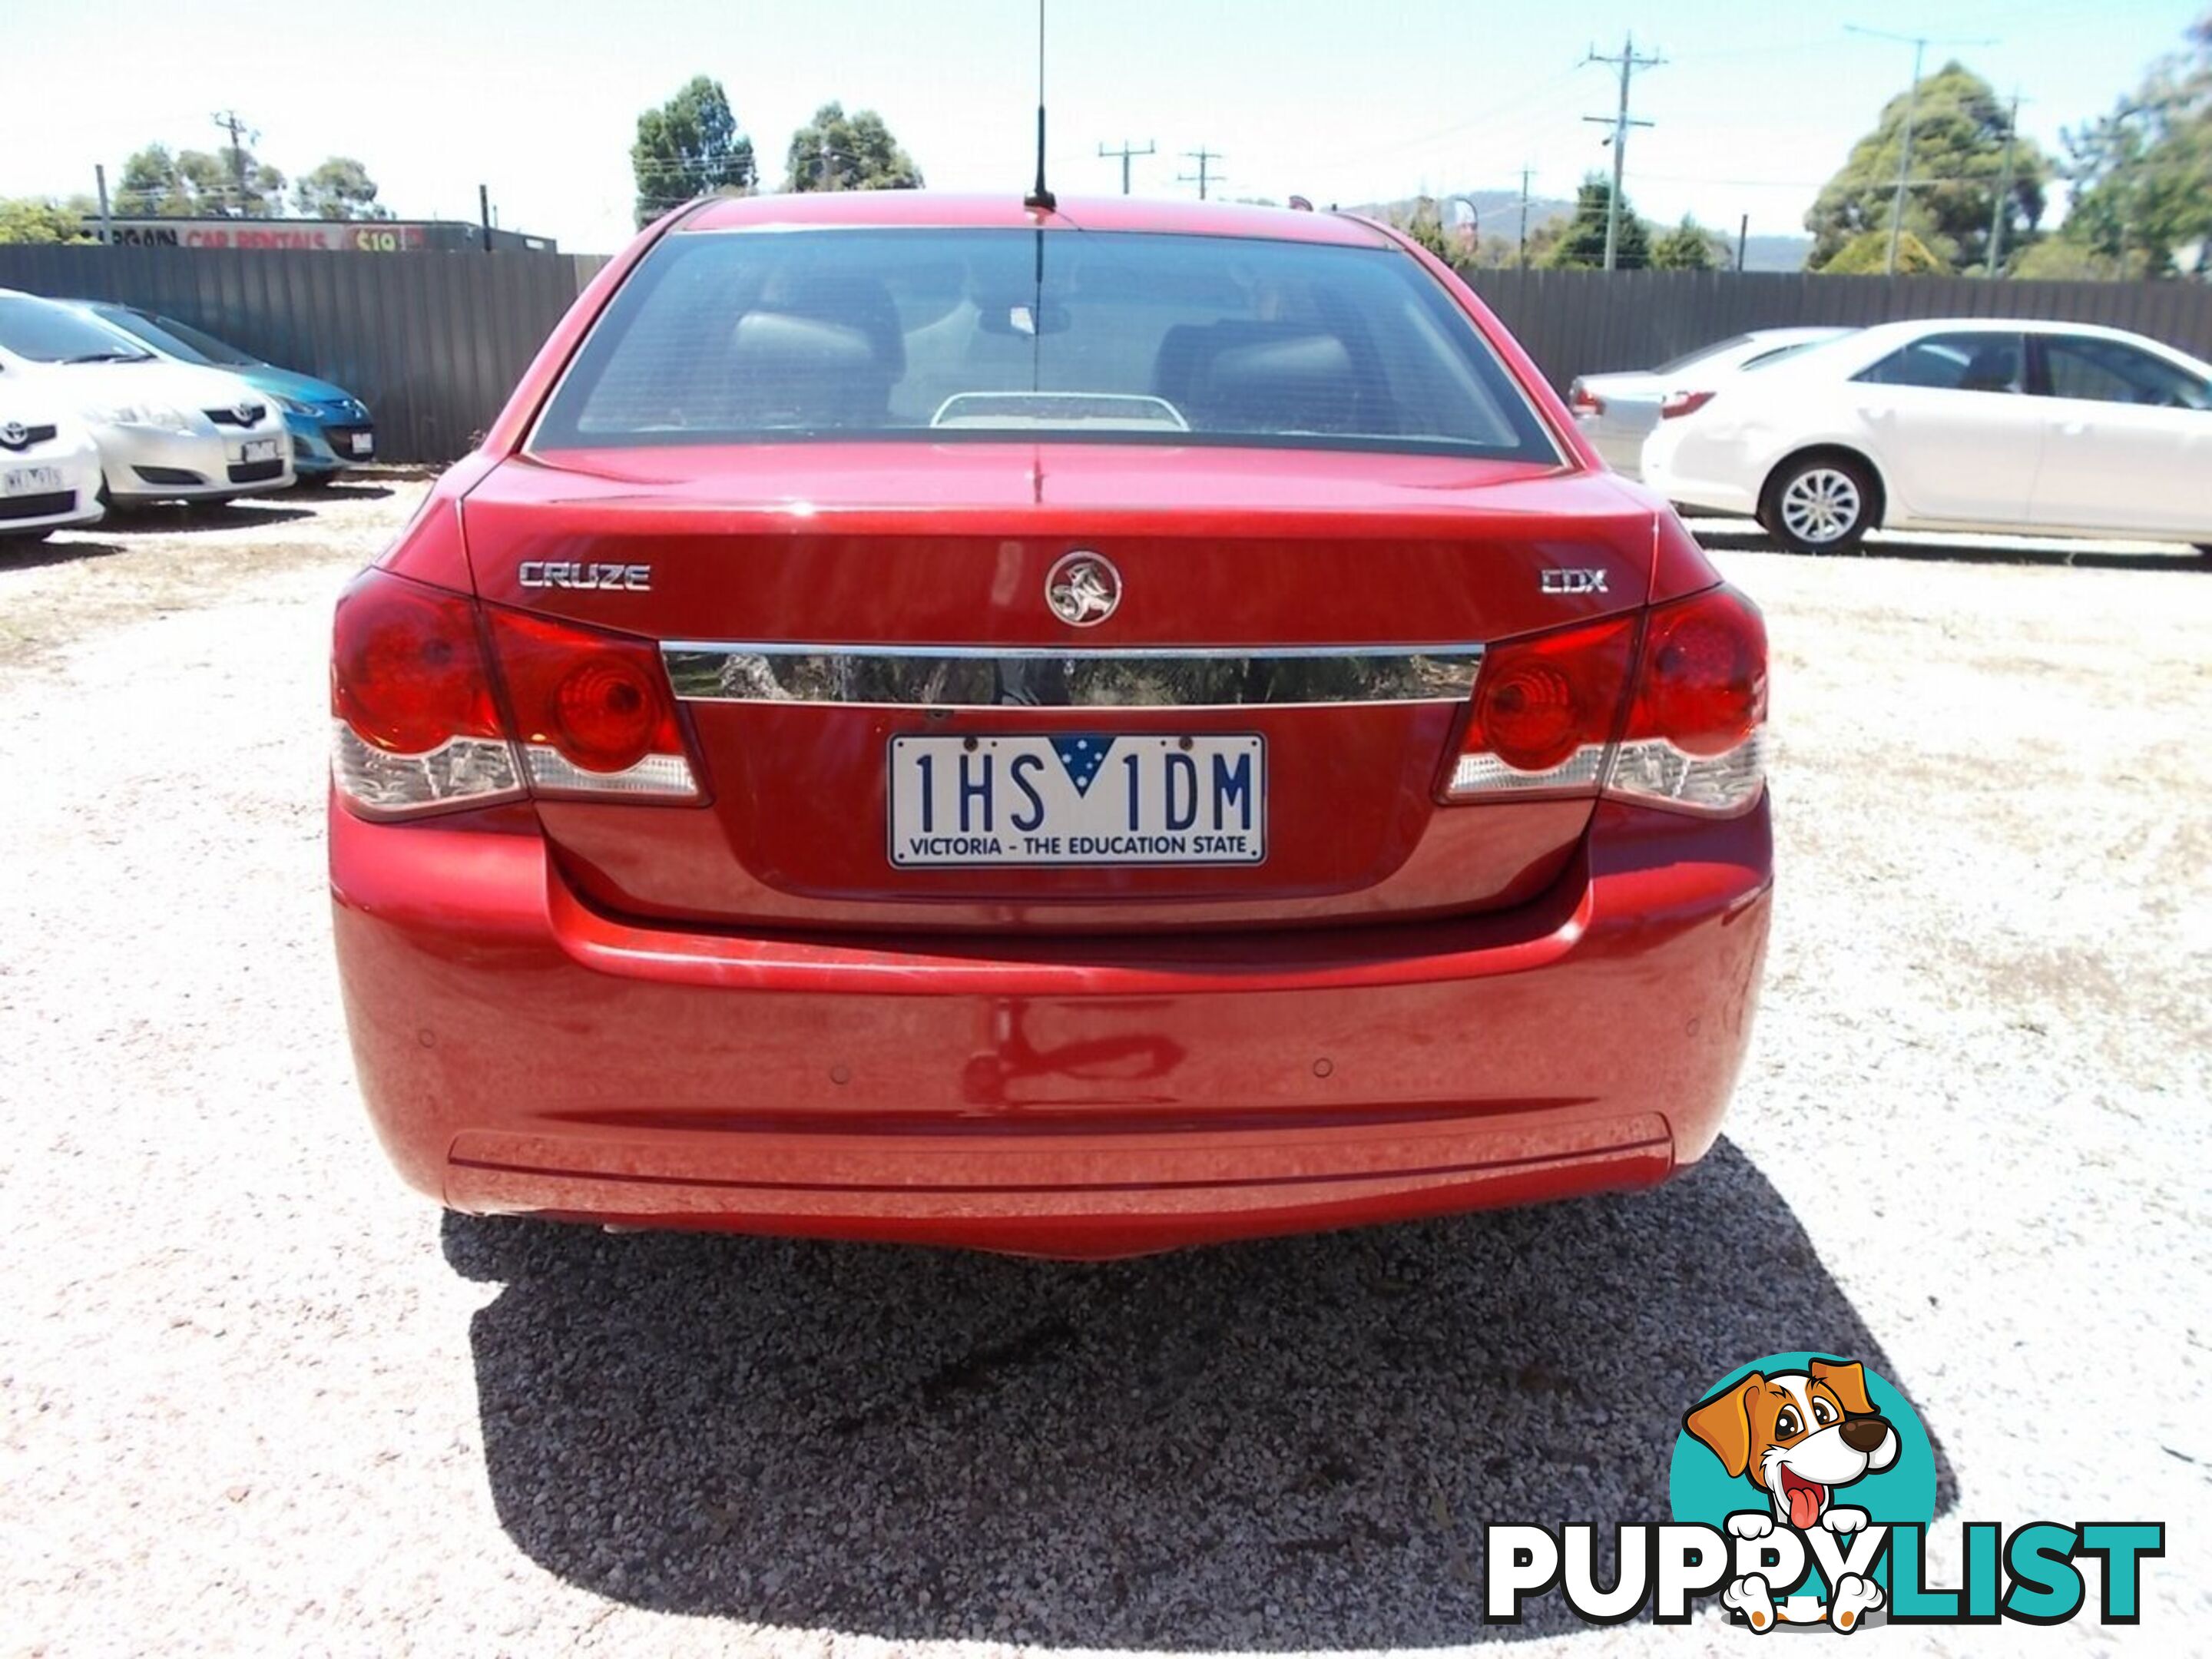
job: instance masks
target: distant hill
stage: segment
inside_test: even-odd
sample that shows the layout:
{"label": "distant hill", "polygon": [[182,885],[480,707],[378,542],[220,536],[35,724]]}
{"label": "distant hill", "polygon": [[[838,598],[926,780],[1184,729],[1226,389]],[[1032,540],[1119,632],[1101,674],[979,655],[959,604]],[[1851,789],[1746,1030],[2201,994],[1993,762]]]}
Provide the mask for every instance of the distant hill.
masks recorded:
{"label": "distant hill", "polygon": [[[1514,241],[1519,234],[1521,199],[1516,191],[1480,190],[1438,193],[1431,198],[1440,203],[1453,195],[1464,196],[1476,209],[1479,234],[1486,241]],[[1746,241],[1746,270],[1752,271],[1801,271],[1813,243],[1809,235],[1753,234]],[[1571,215],[1575,204],[1571,199],[1532,196],[1528,203],[1528,227],[1531,233],[1547,221]],[[1407,196],[1393,201],[1346,204],[1346,210],[1387,220],[1411,214],[1419,198]],[[1719,226],[1711,227],[1734,249],[1734,237]]]}
{"label": "distant hill", "polygon": [[1808,235],[1754,234],[1746,239],[1745,267],[1747,271],[1801,272],[1813,245],[1813,239]]}
{"label": "distant hill", "polygon": [[[1440,203],[1455,195],[1465,197],[1477,210],[1479,234],[1487,238],[1517,236],[1521,199],[1517,191],[1477,191],[1443,192],[1431,198]],[[1528,228],[1532,232],[1547,220],[1571,214],[1574,201],[1533,195],[1528,203]],[[1344,205],[1347,211],[1387,219],[1411,213],[1419,198],[1411,196],[1393,201]]]}

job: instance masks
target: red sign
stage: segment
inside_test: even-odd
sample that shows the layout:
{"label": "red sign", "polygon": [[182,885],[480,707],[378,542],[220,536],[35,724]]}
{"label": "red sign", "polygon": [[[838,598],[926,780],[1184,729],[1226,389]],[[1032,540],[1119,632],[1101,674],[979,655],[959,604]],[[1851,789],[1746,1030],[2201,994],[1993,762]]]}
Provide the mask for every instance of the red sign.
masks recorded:
{"label": "red sign", "polygon": [[112,227],[112,241],[118,246],[276,250],[397,252],[422,250],[428,243],[421,226],[374,222],[167,219],[146,221],[116,221]]}

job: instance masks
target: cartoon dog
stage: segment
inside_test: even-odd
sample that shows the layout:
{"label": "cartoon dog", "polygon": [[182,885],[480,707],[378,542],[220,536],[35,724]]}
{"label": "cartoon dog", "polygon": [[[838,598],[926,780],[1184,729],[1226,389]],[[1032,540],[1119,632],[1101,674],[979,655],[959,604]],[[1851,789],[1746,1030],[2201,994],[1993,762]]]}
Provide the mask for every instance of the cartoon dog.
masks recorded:
{"label": "cartoon dog", "polygon": [[[1900,1446],[1894,1429],[1874,1409],[1859,1363],[1815,1358],[1803,1372],[1752,1373],[1692,1409],[1684,1419],[1686,1431],[1712,1451],[1732,1477],[1745,1478],[1769,1496],[1769,1510],[1734,1512],[1726,1522],[1732,1535],[1756,1540],[1771,1533],[1778,1521],[1802,1533],[1817,1525],[1840,1534],[1867,1526],[1866,1510],[1832,1503],[1834,1491],[1894,1463]],[[1849,1630],[1885,1600],[1880,1587],[1853,1574],[1833,1588],[1826,1616],[1839,1629]],[[1723,1602],[1746,1613],[1755,1630],[1765,1631],[1776,1621],[1764,1578],[1748,1574],[1729,1585]]]}

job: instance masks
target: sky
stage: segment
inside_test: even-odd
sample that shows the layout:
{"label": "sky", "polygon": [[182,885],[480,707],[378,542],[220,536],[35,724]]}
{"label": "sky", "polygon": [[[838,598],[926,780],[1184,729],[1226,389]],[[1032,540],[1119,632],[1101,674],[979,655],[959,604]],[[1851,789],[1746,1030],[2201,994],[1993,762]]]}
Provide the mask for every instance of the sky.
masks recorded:
{"label": "sky", "polygon": [[[1845,26],[1931,36],[1928,72],[1954,56],[2021,102],[2021,129],[2055,154],[2060,130],[2108,109],[2181,34],[2208,0],[1858,0],[1493,5],[1448,0],[1047,0],[1050,183],[1063,195],[1118,191],[1121,170],[1097,147],[1156,144],[1133,165],[1139,195],[1192,196],[1190,149],[1218,151],[1219,194],[1352,203],[1517,185],[1527,166],[1534,195],[1567,196],[1584,171],[1611,166],[1601,141],[1618,95],[1614,70],[1582,61],[1590,48],[1618,55],[1626,36],[1667,61],[1635,76],[1627,161],[1627,197],[1646,217],[1794,234],[1822,182],[1911,76],[1911,45],[1847,33]],[[555,237],[568,252],[612,252],[631,234],[629,151],[637,115],[700,72],[720,78],[774,185],[791,132],[825,100],[878,110],[935,188],[1022,190],[1034,166],[1035,0],[419,0],[273,11],[185,0],[0,0],[9,45],[0,62],[0,197],[90,192],[95,162],[115,178],[125,156],[148,143],[214,149],[213,112],[234,108],[260,131],[259,156],[295,175],[336,153],[360,158],[401,216],[474,218],[478,182],[488,185],[501,225]]]}

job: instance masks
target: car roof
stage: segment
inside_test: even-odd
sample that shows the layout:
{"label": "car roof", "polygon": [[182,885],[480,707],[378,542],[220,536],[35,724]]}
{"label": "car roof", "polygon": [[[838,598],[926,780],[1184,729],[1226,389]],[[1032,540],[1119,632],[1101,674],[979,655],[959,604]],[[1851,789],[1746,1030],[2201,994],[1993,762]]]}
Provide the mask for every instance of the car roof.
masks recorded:
{"label": "car roof", "polygon": [[988,195],[914,191],[866,191],[793,193],[710,199],[684,218],[676,228],[685,233],[795,228],[1034,228],[1133,232],[1294,241],[1370,247],[1395,246],[1385,234],[1367,221],[1349,215],[1208,202],[1154,200],[1133,197],[1060,197],[1052,211],[1031,211],[1015,191]]}
{"label": "car roof", "polygon": [[1870,325],[1863,331],[1869,341],[1902,340],[1934,333],[1995,334],[2012,333],[2063,334],[2096,336],[2125,342],[2158,343],[2145,336],[2107,325],[2059,319],[2003,317],[1948,318],[1933,317],[1895,320]]}

